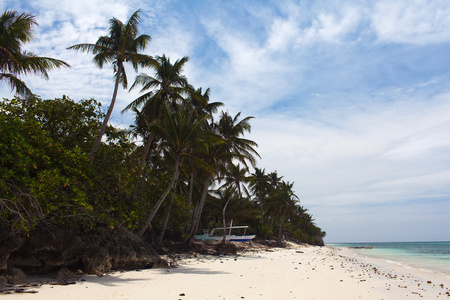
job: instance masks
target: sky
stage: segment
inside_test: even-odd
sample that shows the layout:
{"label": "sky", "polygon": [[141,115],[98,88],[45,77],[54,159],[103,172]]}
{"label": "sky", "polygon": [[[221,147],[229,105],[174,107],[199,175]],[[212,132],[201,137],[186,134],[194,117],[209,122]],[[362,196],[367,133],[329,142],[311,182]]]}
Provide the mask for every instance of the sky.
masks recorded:
{"label": "sky", "polygon": [[[269,172],[276,171],[286,181],[292,182],[301,204],[309,210],[318,226],[328,233],[324,242],[450,241],[450,2],[443,0],[382,0],[376,1],[338,0],[265,0],[163,0],[79,0],[75,1],[59,0],[0,0],[1,9],[33,13],[39,25],[35,30],[35,39],[23,47],[39,55],[58,58],[69,63],[73,68],[51,71],[49,80],[31,76],[24,78],[30,88],[44,99],[52,99],[66,95],[75,100],[95,98],[103,103],[105,111],[110,102],[113,88],[112,67],[98,69],[92,62],[92,55],[65,49],[77,43],[95,43],[98,37],[107,34],[109,20],[114,17],[125,22],[135,10],[141,9],[140,32],[150,35],[153,39],[144,53],[154,56],[166,54],[173,62],[185,56],[190,57],[184,72],[195,88],[211,88],[211,101],[221,101],[232,115],[253,116],[251,134],[245,136],[259,143],[257,150],[262,157],[257,166]],[[120,90],[111,123],[126,128],[134,122],[130,113],[120,114],[121,110],[139,95],[138,91]],[[3,83],[0,87],[0,98],[10,98],[14,96]],[[136,75],[129,65],[126,70],[129,79]],[[151,74],[151,69],[139,71]]]}

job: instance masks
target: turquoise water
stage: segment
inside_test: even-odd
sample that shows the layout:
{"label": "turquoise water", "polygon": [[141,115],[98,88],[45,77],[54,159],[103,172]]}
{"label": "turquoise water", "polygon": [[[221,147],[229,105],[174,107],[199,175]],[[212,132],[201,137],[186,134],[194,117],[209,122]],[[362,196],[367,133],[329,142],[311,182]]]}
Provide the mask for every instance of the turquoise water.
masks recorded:
{"label": "turquoise water", "polygon": [[355,252],[364,255],[383,259],[390,262],[412,267],[421,268],[435,271],[450,275],[450,242],[403,242],[389,243],[356,243],[334,244],[330,244],[326,246],[343,247],[373,247],[373,249],[355,249]]}

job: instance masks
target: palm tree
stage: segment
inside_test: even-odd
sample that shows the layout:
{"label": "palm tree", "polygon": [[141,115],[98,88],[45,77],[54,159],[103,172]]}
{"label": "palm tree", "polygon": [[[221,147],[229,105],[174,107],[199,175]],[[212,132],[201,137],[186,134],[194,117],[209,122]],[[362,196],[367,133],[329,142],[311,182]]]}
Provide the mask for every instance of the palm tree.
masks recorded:
{"label": "palm tree", "polygon": [[49,78],[47,71],[53,69],[63,67],[70,67],[68,64],[61,60],[45,57],[40,57],[31,52],[26,51],[21,48],[23,44],[30,41],[33,36],[32,31],[32,27],[37,24],[33,15],[25,13],[19,14],[15,11],[5,11],[0,17],[0,81],[6,81],[17,94],[28,97],[34,95],[23,81],[17,77],[31,73],[40,75],[46,79]]}
{"label": "palm tree", "polygon": [[[217,134],[219,134],[225,142],[222,146],[226,148],[224,152],[233,153],[232,158],[236,158],[240,161],[247,167],[247,160],[255,167],[256,161],[255,155],[260,158],[260,156],[253,147],[258,147],[256,142],[241,137],[247,132],[251,132],[250,120],[254,117],[247,117],[239,121],[238,119],[241,113],[239,112],[235,117],[231,117],[227,112],[222,112],[221,116],[215,127]],[[231,160],[227,162],[231,164]]]}
{"label": "palm tree", "polygon": [[199,115],[206,113],[211,116],[211,123],[215,122],[212,117],[214,113],[216,113],[219,107],[223,106],[223,102],[209,102],[210,98],[210,90],[211,89],[207,88],[204,93],[201,88],[196,89],[190,85],[189,85],[187,90],[189,94],[188,99],[189,103],[194,106],[195,109]]}
{"label": "palm tree", "polygon": [[282,235],[285,221],[296,212],[296,208],[298,199],[293,190],[293,183],[282,181],[279,185],[268,203],[268,207],[274,216],[279,219],[279,226],[278,243],[282,244],[281,243],[282,239]]}
{"label": "palm tree", "polygon": [[219,146],[224,143],[220,136],[218,135],[211,129],[212,127],[208,125],[204,132],[204,139],[208,141],[209,146],[199,150],[197,156],[201,157],[202,162],[201,165],[201,176],[204,180],[201,190],[201,195],[194,211],[191,227],[189,233],[189,237],[186,243],[191,244],[200,223],[200,220],[208,193],[210,185],[214,177],[222,171],[224,157],[230,156],[227,154],[223,153],[223,148]]}
{"label": "palm tree", "polygon": [[[210,98],[210,91],[209,87],[204,93],[201,88],[195,89],[193,86],[189,85],[187,90],[188,94],[188,98],[187,101],[193,106],[196,113],[199,116],[203,114],[208,114],[210,117],[210,122],[204,122],[205,129],[205,133],[207,130],[211,130],[211,125],[214,121],[213,114],[216,113],[218,108],[224,104],[220,102],[209,102]],[[196,176],[199,174],[198,170],[202,167],[198,165],[196,161],[192,161],[191,168],[191,173],[189,181],[189,192],[187,193],[187,197],[186,206],[191,206],[194,189]],[[217,139],[218,137],[214,135],[214,139]],[[213,136],[211,134],[210,138]]]}
{"label": "palm tree", "polygon": [[258,199],[257,202],[261,205],[264,197],[268,194],[271,186],[270,183],[270,177],[265,173],[265,169],[255,168],[255,172],[248,177],[250,189],[253,193]]}
{"label": "palm tree", "polygon": [[264,215],[265,211],[264,204],[264,200],[268,195],[270,191],[271,187],[270,182],[270,177],[265,173],[265,169],[255,168],[255,172],[250,175],[248,179],[251,192],[256,196],[257,200],[256,200],[260,210],[261,216],[261,225],[265,224],[264,223]]}
{"label": "palm tree", "polygon": [[96,152],[98,148],[113,110],[117,95],[119,84],[122,84],[123,88],[127,88],[128,83],[126,73],[124,67],[124,62],[130,62],[137,73],[139,66],[150,67],[154,67],[154,60],[151,56],[138,53],[144,50],[151,39],[149,35],[138,35],[138,27],[140,19],[139,14],[141,10],[136,10],[132,15],[126,24],[115,18],[110,19],[109,35],[105,36],[100,36],[95,44],[83,43],[85,44],[77,44],[70,47],[68,49],[78,50],[94,54],[94,62],[100,69],[106,64],[113,63],[114,69],[115,85],[111,103],[89,157],[90,162],[92,163]]}
{"label": "palm tree", "polygon": [[281,180],[283,177],[284,176],[278,177],[277,171],[274,171],[268,174],[271,187],[272,190],[274,190],[278,187],[281,182]]}
{"label": "palm tree", "polygon": [[242,199],[242,190],[243,188],[247,195],[250,195],[246,188],[245,183],[249,181],[246,175],[248,171],[248,167],[241,168],[239,164],[235,165],[231,164],[226,171],[226,174],[224,178],[225,183],[221,187],[222,189],[229,190],[229,194],[234,194],[234,197],[228,197],[228,198],[223,207],[223,214],[222,216],[223,220],[224,232],[224,236],[223,243],[226,239],[226,211],[227,207],[232,200],[237,198],[238,199]]}
{"label": "palm tree", "polygon": [[196,117],[192,108],[192,107],[185,105],[181,106],[177,111],[172,111],[166,103],[165,117],[162,118],[163,124],[154,123],[153,129],[162,139],[161,146],[166,148],[170,151],[174,158],[174,163],[172,179],[164,193],[161,196],[149,214],[143,225],[137,235],[142,236],[150,225],[159,208],[175,185],[178,180],[180,172],[180,167],[182,156],[190,155],[189,152],[201,143],[200,138],[202,134],[202,124],[208,116],[204,115],[199,118]]}
{"label": "palm tree", "polygon": [[[166,104],[173,108],[180,102],[184,100],[183,95],[186,91],[186,87],[188,86],[186,77],[182,74],[184,66],[188,60],[188,56],[178,60],[173,64],[169,61],[171,60],[164,55],[162,56],[157,56],[155,60],[155,76],[150,76],[146,74],[141,74],[137,76],[130,90],[142,85],[140,92],[147,92],[130,103],[122,112],[131,109],[136,109],[142,106],[140,114],[144,116],[149,122],[161,120],[164,108]],[[155,140],[155,135],[150,132],[145,143],[144,151],[143,151],[138,171],[138,182],[142,174],[143,166],[149,155],[150,150]]]}
{"label": "palm tree", "polygon": [[240,163],[237,164],[230,164],[228,168],[225,172],[225,175],[220,179],[226,182],[220,188],[230,188],[236,192],[239,197],[242,197],[242,189],[248,197],[249,193],[245,185],[250,179],[246,176],[248,172],[248,167],[241,168]]}
{"label": "palm tree", "polygon": [[247,159],[253,166],[256,161],[254,154],[259,157],[259,155],[253,147],[258,146],[255,142],[241,137],[246,131],[250,132],[251,128],[249,121],[252,117],[248,117],[238,122],[240,112],[233,118],[227,113],[222,112],[219,122],[210,124],[207,132],[210,136],[213,146],[207,148],[203,155],[203,160],[209,164],[213,171],[209,171],[203,189],[202,195],[195,211],[189,238],[188,242],[191,243],[194,236],[198,228],[199,223],[204,204],[212,178],[216,175],[223,176],[227,167],[233,164],[233,160],[241,161],[247,167]]}

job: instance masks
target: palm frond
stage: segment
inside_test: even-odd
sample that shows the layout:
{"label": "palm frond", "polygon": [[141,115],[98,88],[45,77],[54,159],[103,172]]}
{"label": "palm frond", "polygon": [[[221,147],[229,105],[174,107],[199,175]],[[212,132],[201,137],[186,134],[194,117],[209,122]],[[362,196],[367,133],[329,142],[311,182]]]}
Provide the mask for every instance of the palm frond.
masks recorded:
{"label": "palm frond", "polygon": [[28,13],[23,13],[19,15],[16,11],[10,11],[5,11],[0,17],[0,45],[8,49],[13,50],[20,52],[21,45],[26,42],[29,42],[33,38],[33,34],[32,27],[36,25],[35,16]]}
{"label": "palm frond", "polygon": [[111,18],[109,22],[110,24],[108,37],[114,42],[112,42],[113,48],[116,52],[121,52],[122,49],[120,48],[122,43],[121,42],[123,38],[123,30],[124,24],[119,20],[113,17],[114,18]]}
{"label": "palm frond", "polygon": [[48,79],[48,75],[47,71],[50,70],[62,67],[70,67],[70,65],[65,62],[61,60],[45,57],[40,57],[30,52],[25,52],[18,60],[21,66],[21,67],[16,70],[19,75],[21,73],[26,74],[31,73],[38,74],[42,75],[44,78]]}
{"label": "palm frond", "polygon": [[96,44],[82,43],[83,44],[78,44],[71,46],[65,49],[70,50],[75,50],[85,52],[93,52],[95,48],[96,49],[102,46]]}
{"label": "palm frond", "polygon": [[27,87],[25,83],[13,75],[11,74],[0,73],[0,81],[7,81],[11,88],[11,90],[15,90],[17,94],[22,96],[29,97],[33,95],[33,94],[29,88]]}
{"label": "palm frond", "polygon": [[130,62],[131,62],[133,67],[136,72],[138,72],[138,68],[141,67],[155,68],[157,66],[157,62],[153,58],[152,56],[138,53],[130,53],[126,55],[125,61]]}
{"label": "palm frond", "polygon": [[144,34],[139,36],[133,41],[133,45],[132,47],[138,51],[141,50],[145,50],[146,47],[151,40],[151,36]]}
{"label": "palm frond", "polygon": [[141,11],[139,10],[136,11],[135,11],[129,19],[125,27],[124,34],[126,36],[132,37],[134,40],[138,33],[138,27],[140,19],[139,13],[140,14]]}

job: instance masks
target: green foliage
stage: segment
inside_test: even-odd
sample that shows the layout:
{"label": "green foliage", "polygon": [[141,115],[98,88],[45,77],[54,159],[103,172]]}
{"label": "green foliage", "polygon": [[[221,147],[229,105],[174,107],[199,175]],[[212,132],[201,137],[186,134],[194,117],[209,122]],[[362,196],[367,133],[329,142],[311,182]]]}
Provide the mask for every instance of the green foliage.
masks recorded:
{"label": "green foliage", "polygon": [[[79,147],[65,148],[59,140],[52,137],[45,125],[39,121],[35,114],[39,112],[45,115],[42,105],[45,101],[36,99],[25,101],[16,98],[12,100],[0,102],[0,188],[0,196],[4,204],[9,203],[8,209],[2,211],[4,218],[13,223],[19,220],[27,220],[19,224],[24,228],[30,226],[37,220],[47,218],[51,220],[59,220],[60,215],[71,216],[93,209],[83,191],[86,179],[87,158]],[[39,208],[35,213],[25,217],[29,213],[17,212],[12,212],[11,207],[20,205],[26,207],[31,206],[25,201],[33,201]]]}
{"label": "green foliage", "polygon": [[[42,100],[38,98],[4,100],[0,102],[0,218],[14,229],[28,233],[37,222],[45,221],[64,224],[76,223],[91,227],[99,222],[113,227],[121,225],[135,231],[140,228],[146,217],[171,181],[174,162],[173,153],[181,152],[187,154],[181,166],[181,176],[172,201],[163,203],[160,213],[155,216],[153,227],[157,232],[163,226],[165,215],[170,206],[171,212],[166,235],[171,238],[187,238],[186,229],[190,226],[195,207],[200,196],[207,168],[203,169],[206,147],[222,149],[225,154],[232,154],[233,142],[228,149],[222,148],[223,143],[210,143],[204,142],[200,152],[201,130],[209,130],[215,126],[198,126],[207,119],[195,115],[184,105],[172,113],[166,105],[168,117],[163,119],[167,123],[152,127],[161,139],[147,163],[147,168],[141,179],[136,180],[143,146],[137,147],[130,139],[127,131],[110,126],[106,129],[106,140],[100,145],[95,163],[89,165],[88,154],[104,115],[98,102],[92,99],[75,102],[67,97],[52,100]],[[217,174],[221,175],[223,186],[214,196],[208,196],[201,223],[208,226],[222,225],[223,208],[226,207],[226,220],[234,219],[235,224],[249,224],[259,237],[270,238],[277,232],[301,242],[318,243],[325,234],[314,223],[312,218],[298,203],[291,183],[282,181],[275,173],[268,176],[259,168],[254,175],[246,176],[247,169],[230,163],[229,155],[224,155],[224,164],[217,164]],[[191,131],[182,132],[187,125],[197,130],[193,143],[181,142],[191,137]],[[194,184],[192,197],[194,202],[186,203],[190,183]],[[142,185],[141,193],[134,193],[137,181]],[[191,171],[197,167],[195,181],[191,182]],[[204,141],[211,141],[212,134],[205,134]],[[215,161],[221,160],[220,151],[215,154]],[[189,112],[184,118],[182,112]]]}

